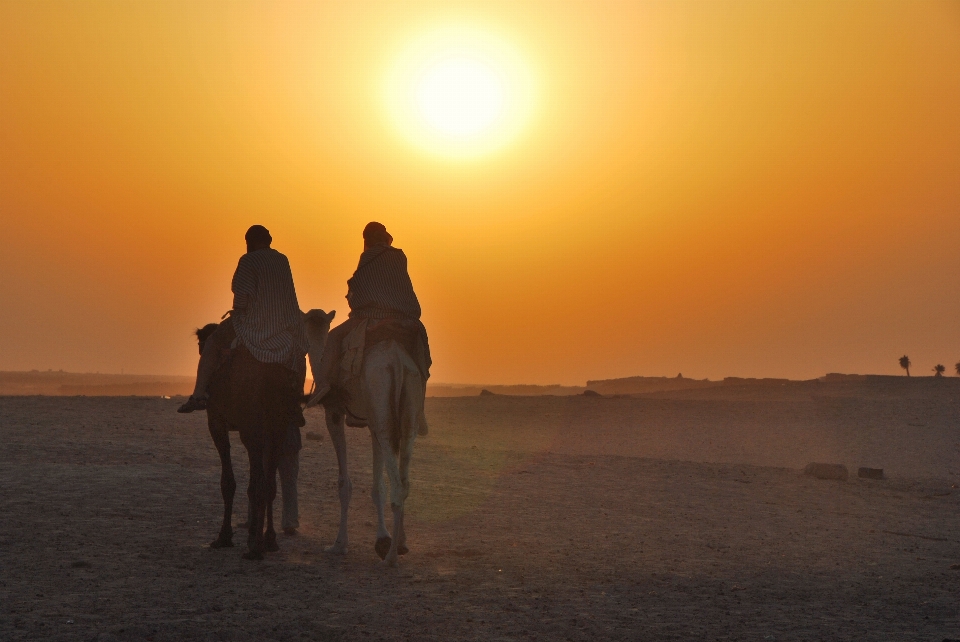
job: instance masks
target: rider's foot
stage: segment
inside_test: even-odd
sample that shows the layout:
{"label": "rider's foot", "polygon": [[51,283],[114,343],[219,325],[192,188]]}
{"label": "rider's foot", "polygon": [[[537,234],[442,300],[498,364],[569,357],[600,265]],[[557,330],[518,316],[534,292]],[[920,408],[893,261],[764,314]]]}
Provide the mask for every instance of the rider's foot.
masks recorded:
{"label": "rider's foot", "polygon": [[206,410],[207,406],[207,399],[204,397],[198,397],[190,396],[187,401],[178,408],[177,413],[189,413],[200,410]]}

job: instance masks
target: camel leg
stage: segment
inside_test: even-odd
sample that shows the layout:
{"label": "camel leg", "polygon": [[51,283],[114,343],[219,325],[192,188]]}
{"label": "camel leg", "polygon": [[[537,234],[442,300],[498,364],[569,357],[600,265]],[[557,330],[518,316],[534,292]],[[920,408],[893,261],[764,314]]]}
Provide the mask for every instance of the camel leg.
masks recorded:
{"label": "camel leg", "polygon": [[264,537],[264,550],[268,552],[280,551],[277,539],[273,518],[273,506],[277,493],[277,479],[279,459],[285,435],[285,431],[270,431],[265,436],[264,461],[265,499],[266,531]]}
{"label": "camel leg", "polygon": [[[380,451],[383,464],[390,482],[390,499],[393,516],[393,530],[388,547],[385,553],[378,551],[387,566],[397,566],[399,552],[398,547],[401,535],[401,528],[403,512],[403,504],[410,485],[404,490],[401,480],[398,456],[391,448],[390,443],[389,423],[380,423],[375,418],[376,413],[371,412],[371,428],[376,425],[375,433],[377,443],[375,447]],[[378,550],[382,545],[378,540]]]}
{"label": "camel leg", "polygon": [[[422,380],[420,385],[411,385],[410,381],[405,381],[404,398],[404,405],[401,411],[405,418],[404,420],[409,422],[409,415],[416,409],[416,431],[405,430],[401,439],[399,469],[401,482],[406,488],[404,498],[409,491],[409,468],[416,436],[426,436],[430,432],[424,410],[425,386]],[[404,526],[404,512],[401,504],[399,513],[394,512],[397,535],[397,553],[402,556],[409,552],[406,541],[406,536]]]}
{"label": "camel leg", "polygon": [[264,542],[263,537],[265,503],[265,486],[263,461],[264,457],[264,437],[262,428],[253,430],[241,430],[241,439],[247,450],[249,465],[248,499],[249,503],[248,518],[248,531],[247,550],[243,555],[244,559],[257,560],[263,559]]}
{"label": "camel leg", "polygon": [[344,417],[325,409],[325,416],[327,428],[336,453],[339,471],[338,476],[338,491],[341,510],[340,523],[336,541],[332,546],[325,548],[325,552],[335,554],[342,555],[347,552],[348,544],[348,514],[352,493],[352,483],[348,472],[347,451],[344,422]]}
{"label": "camel leg", "polygon": [[391,544],[383,559],[385,565],[393,567],[397,566],[402,544],[403,553],[408,552],[405,533],[403,524],[405,500],[409,493],[409,478],[405,477],[399,465],[399,459],[396,454],[391,451],[387,451],[384,456],[386,470],[390,479],[391,491],[391,507],[393,515],[393,530]]}
{"label": "camel leg", "polygon": [[[408,436],[401,443],[401,449],[399,459],[399,473],[400,483],[403,489],[403,494],[404,502],[409,493],[410,485],[409,476],[410,466],[415,438],[417,434],[415,430],[411,430]],[[395,524],[395,530],[397,533],[397,551],[399,555],[405,555],[409,550],[407,546],[406,536],[404,526],[404,518],[403,503],[401,503],[398,525]]]}
{"label": "camel leg", "polygon": [[398,560],[400,543],[405,536],[403,530],[403,504],[410,492],[409,465],[409,458],[401,474],[399,453],[395,453],[390,443],[391,426],[389,421],[381,421],[376,412],[371,412],[371,428],[376,437],[384,467],[390,482],[390,507],[393,511],[393,534],[389,548],[384,556],[383,561],[387,566],[397,566]]}
{"label": "camel leg", "polygon": [[[423,413],[418,407],[418,399],[408,396],[405,381],[405,388],[402,394],[404,398],[400,410],[401,417],[400,444],[399,454],[390,453],[389,466],[397,466],[391,472],[391,506],[393,510],[394,522],[394,536],[395,546],[391,547],[391,551],[395,550],[396,555],[403,555],[410,551],[407,546],[404,524],[404,504],[410,489],[409,471],[415,441],[418,431],[417,426]],[[388,552],[388,557],[384,560],[391,566],[396,565],[396,557],[390,558]]]}
{"label": "camel leg", "polygon": [[386,497],[386,493],[383,480],[384,468],[384,462],[382,453],[376,437],[371,428],[371,439],[373,459],[372,471],[373,477],[371,496],[377,514],[378,522],[375,549],[380,558],[384,559],[391,546],[392,539],[385,525],[384,505]]}
{"label": "camel leg", "polygon": [[230,443],[227,425],[223,420],[208,417],[208,428],[221,460],[221,474],[220,485],[224,506],[223,522],[217,539],[210,543],[210,548],[217,548],[232,547],[232,509],[236,486],[230,453]]}
{"label": "camel leg", "polygon": [[273,501],[268,492],[265,510],[266,518],[266,527],[264,537],[264,550],[267,552],[276,552],[280,550],[273,521]]}
{"label": "camel leg", "polygon": [[401,544],[406,549],[404,522],[404,503],[410,491],[409,467],[422,409],[424,384],[416,365],[395,341],[378,343],[367,354],[363,369],[369,424],[390,483],[390,501],[394,519],[391,545],[384,557],[384,563],[389,566],[397,566]]}
{"label": "camel leg", "polygon": [[421,378],[404,371],[398,395],[400,403],[394,407],[398,415],[393,418],[397,423],[399,452],[395,454],[391,451],[387,457],[388,472],[391,476],[391,505],[394,517],[394,545],[384,561],[395,566],[397,558],[390,556],[393,551],[398,555],[403,555],[410,551],[407,546],[404,524],[404,503],[409,494],[410,486],[409,471],[416,438],[419,432],[418,427],[423,419],[423,383]]}
{"label": "camel leg", "polygon": [[398,505],[391,502],[391,507],[393,515],[393,540],[389,549],[383,561],[386,566],[393,567],[398,566],[399,558],[399,552],[398,545],[403,516],[403,504]]}
{"label": "camel leg", "polygon": [[291,424],[285,437],[278,464],[278,468],[282,500],[282,516],[281,525],[285,533],[290,536],[294,535],[299,527],[298,492],[297,484],[299,471],[300,428]]}

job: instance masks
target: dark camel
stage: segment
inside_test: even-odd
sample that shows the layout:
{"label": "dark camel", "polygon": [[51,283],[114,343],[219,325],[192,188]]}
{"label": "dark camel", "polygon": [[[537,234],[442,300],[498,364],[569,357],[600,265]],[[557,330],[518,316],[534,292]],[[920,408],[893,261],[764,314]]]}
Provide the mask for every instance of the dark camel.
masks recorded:
{"label": "dark camel", "polygon": [[[210,548],[220,548],[233,547],[232,513],[236,484],[230,452],[229,430],[239,430],[230,426],[226,419],[216,412],[208,410],[207,415],[209,431],[221,461],[221,472],[220,485],[224,506],[223,522],[218,537],[209,544]],[[201,356],[206,339],[218,328],[218,323],[210,323],[195,331]],[[222,376],[222,367],[213,376],[218,377]],[[221,359],[222,366],[228,357],[224,354]]]}
{"label": "dark camel", "polygon": [[[230,355],[221,355],[221,366],[215,374],[208,390],[210,396],[207,410],[208,428],[221,460],[221,491],[224,504],[223,522],[218,537],[208,545],[212,548],[233,547],[232,513],[236,484],[230,454],[229,431],[237,431],[248,453],[250,472],[248,491],[249,506],[247,523],[248,533],[248,549],[243,557],[249,559],[263,559],[263,552],[279,551],[273,520],[272,506],[277,494],[276,481],[277,467],[284,439],[284,431],[277,428],[277,421],[268,429],[266,425],[238,426],[230,421],[226,410],[230,401],[229,379],[233,376],[241,375],[245,365],[250,366],[250,357],[232,360]],[[200,353],[206,340],[217,328],[219,324],[211,323],[196,331]]]}

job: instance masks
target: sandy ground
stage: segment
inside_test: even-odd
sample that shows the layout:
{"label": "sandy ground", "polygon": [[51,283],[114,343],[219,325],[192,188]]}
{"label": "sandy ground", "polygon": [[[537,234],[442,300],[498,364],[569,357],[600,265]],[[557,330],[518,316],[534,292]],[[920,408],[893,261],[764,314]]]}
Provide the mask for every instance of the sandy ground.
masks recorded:
{"label": "sandy ground", "polygon": [[[960,407],[954,393],[926,385],[892,392],[822,386],[809,389],[722,391],[614,399],[501,397],[428,399],[431,435],[417,442],[408,523],[411,550],[398,569],[382,569],[373,550],[369,439],[364,429],[349,432],[355,486],[349,555],[325,556],[337,527],[336,466],[328,438],[304,441],[301,463],[301,534],[280,539],[281,551],[258,563],[240,560],[241,548],[210,550],[220,514],[218,461],[202,414],[176,415],[177,399],[0,397],[0,640],[463,640],[936,640],[960,636],[960,542]],[[797,470],[810,461],[845,463],[854,475],[846,483],[802,477]],[[880,481],[856,479],[856,466],[884,467],[890,478]],[[235,437],[234,462],[243,471],[246,456]],[[311,414],[305,432],[323,431],[318,414]],[[238,492],[238,513],[245,514],[245,496]]]}

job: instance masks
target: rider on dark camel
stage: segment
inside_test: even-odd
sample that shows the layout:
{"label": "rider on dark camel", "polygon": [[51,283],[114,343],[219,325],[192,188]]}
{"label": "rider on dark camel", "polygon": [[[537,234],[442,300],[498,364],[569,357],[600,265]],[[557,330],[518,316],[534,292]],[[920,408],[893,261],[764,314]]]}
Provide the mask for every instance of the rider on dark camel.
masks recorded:
{"label": "rider on dark camel", "polygon": [[206,409],[208,384],[219,365],[221,352],[242,345],[258,361],[265,364],[279,364],[299,375],[305,373],[305,355],[309,346],[288,260],[283,254],[271,248],[272,238],[265,226],[253,225],[246,233],[247,253],[241,257],[232,281],[233,305],[230,315],[205,342],[199,363],[195,390],[189,399],[178,410],[181,414]]}

